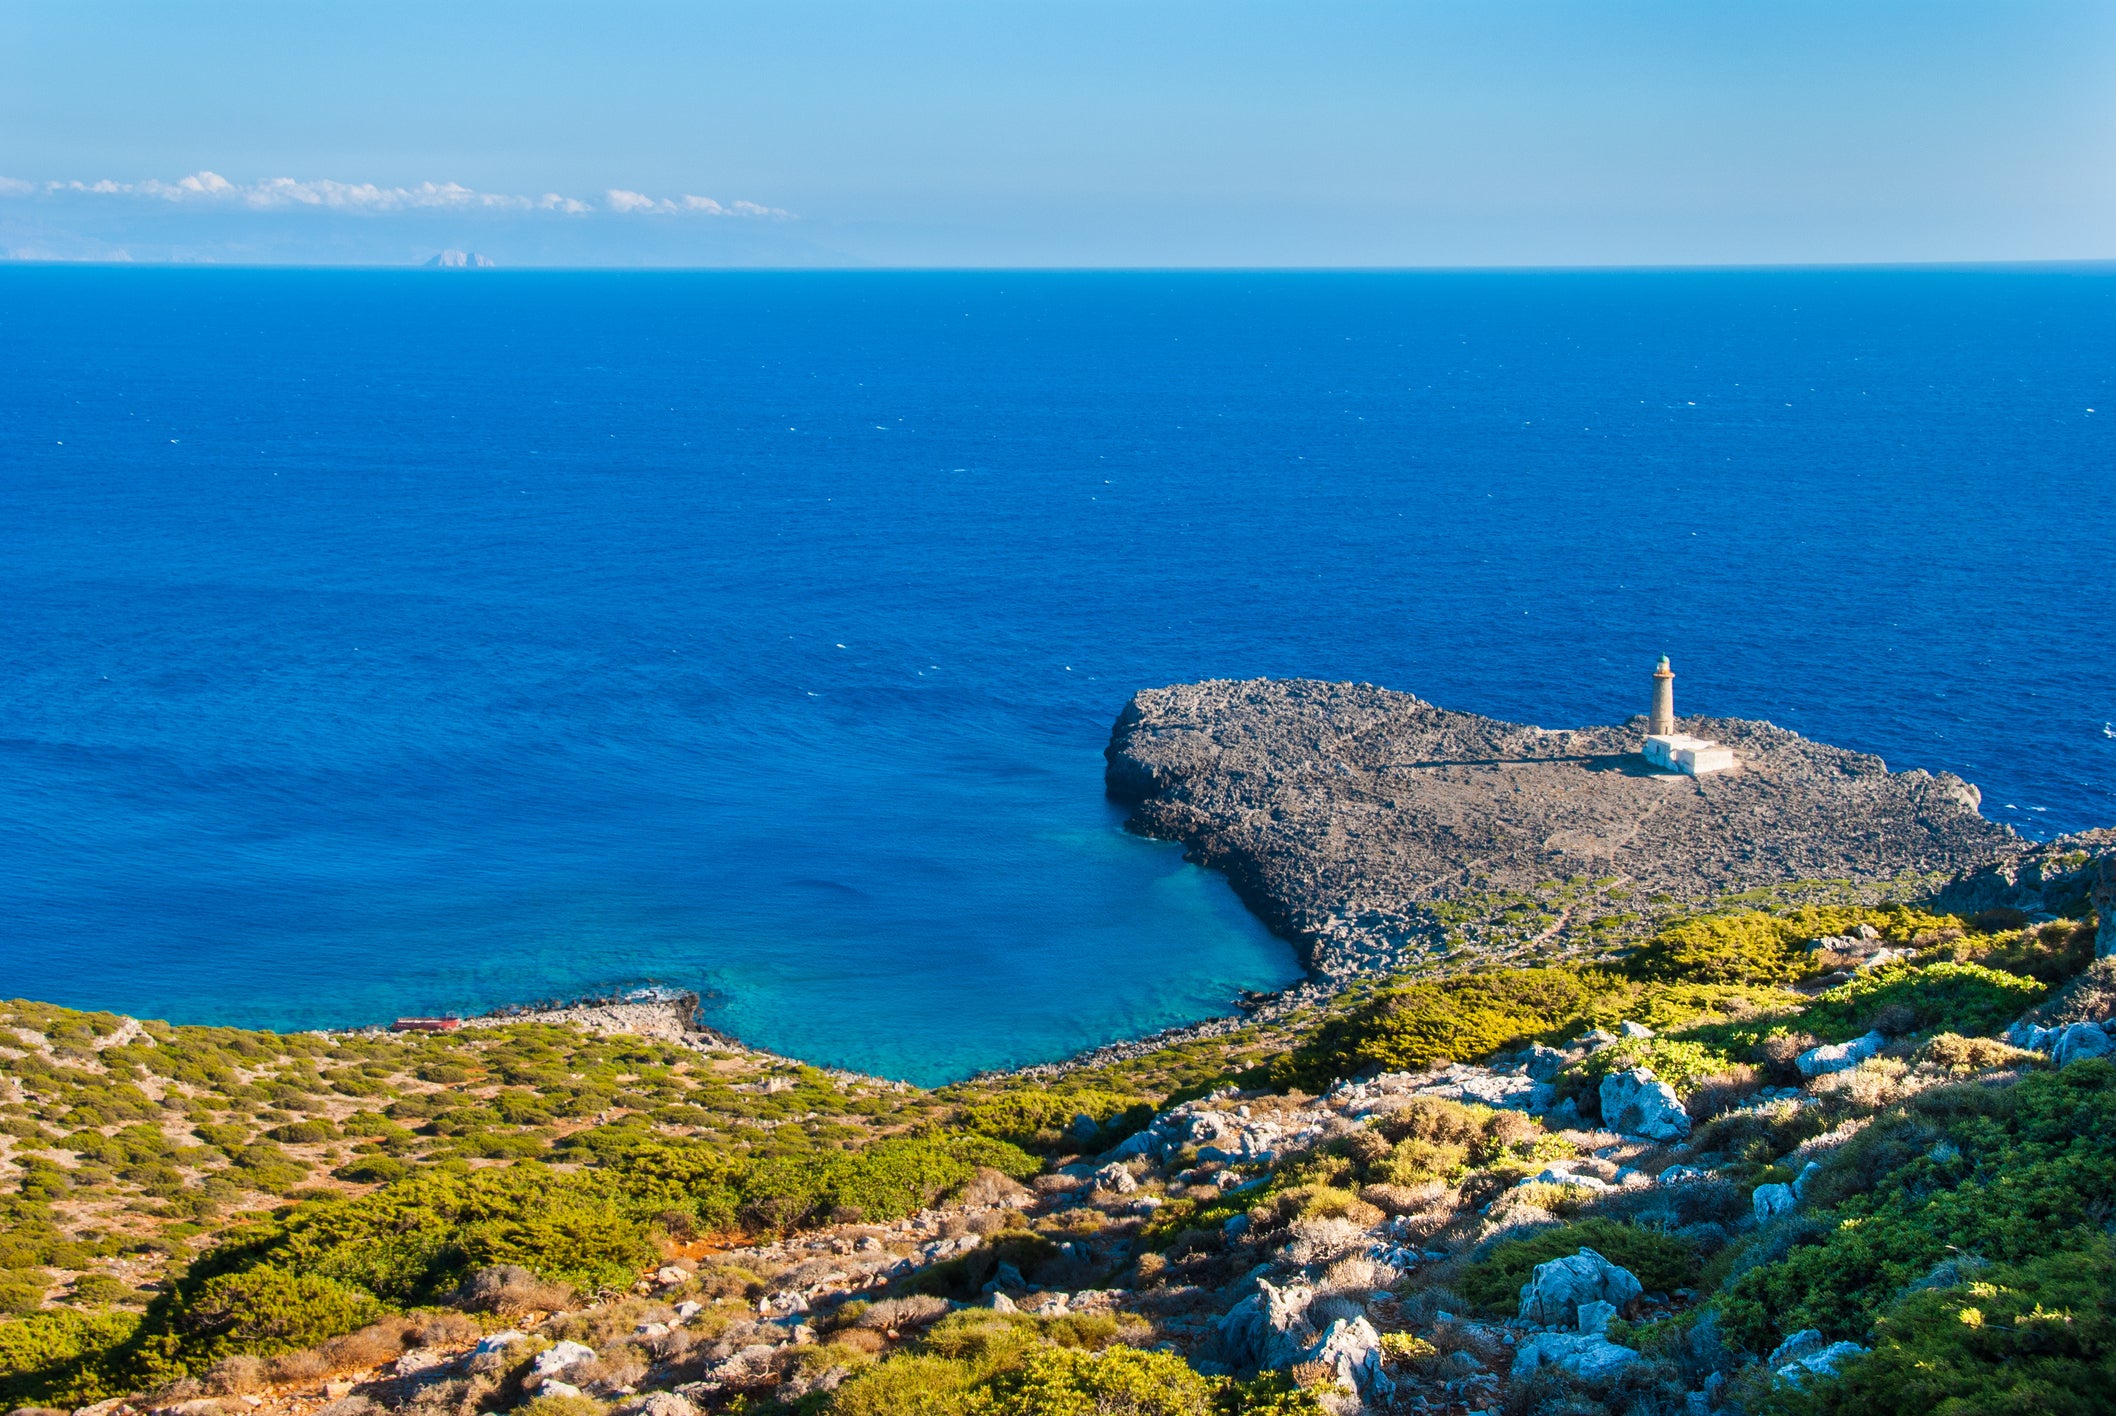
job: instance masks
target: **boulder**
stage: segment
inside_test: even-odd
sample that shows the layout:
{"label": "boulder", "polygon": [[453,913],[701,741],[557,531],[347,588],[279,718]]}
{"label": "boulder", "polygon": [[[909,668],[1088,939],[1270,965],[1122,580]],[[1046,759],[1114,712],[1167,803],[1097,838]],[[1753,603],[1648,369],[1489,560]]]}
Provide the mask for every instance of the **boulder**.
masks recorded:
{"label": "boulder", "polygon": [[1636,1022],[1627,1020],[1619,1024],[1618,1033],[1622,1038],[1637,1040],[1653,1039],[1657,1035],[1652,1029]]}
{"label": "boulder", "polygon": [[1130,1193],[1138,1188],[1137,1180],[1123,1164],[1113,1162],[1095,1171],[1093,1177],[1096,1188],[1106,1190],[1116,1194]]}
{"label": "boulder", "polygon": [[545,1389],[548,1389],[548,1379],[558,1376],[573,1367],[594,1359],[597,1355],[594,1349],[573,1340],[563,1340],[535,1356],[532,1363],[532,1377],[544,1380]]}
{"label": "boulder", "polygon": [[1679,1164],[1666,1167],[1656,1178],[1656,1184],[1667,1186],[1700,1181],[1710,1178],[1706,1170],[1693,1166]]}
{"label": "boulder", "polygon": [[1791,1190],[1796,1200],[1804,1199],[1805,1188],[1812,1178],[1822,1170],[1820,1162],[1810,1160],[1804,1165],[1796,1178],[1791,1184]]}
{"label": "boulder", "polygon": [[508,1329],[486,1335],[478,1341],[474,1349],[474,1355],[488,1355],[504,1351],[509,1346],[527,1340],[527,1335],[519,1330]]}
{"label": "boulder", "polygon": [[1361,1317],[1333,1321],[1322,1338],[1302,1356],[1302,1360],[1327,1365],[1335,1371],[1341,1384],[1367,1398],[1385,1398],[1394,1392],[1394,1384],[1385,1373],[1379,1335],[1367,1318]]}
{"label": "boulder", "polygon": [[1821,1351],[1828,1343],[1819,1330],[1811,1328],[1795,1332],[1773,1349],[1766,1360],[1766,1365],[1774,1370],[1805,1358]]}
{"label": "boulder", "polygon": [[1795,1065],[1803,1077],[1812,1078],[1849,1069],[1877,1054],[1886,1043],[1886,1038],[1876,1030],[1845,1043],[1818,1046],[1800,1054],[1795,1060]]}
{"label": "boulder", "polygon": [[1577,1328],[1580,1333],[1588,1335],[1604,1335],[1611,1322],[1619,1315],[1616,1306],[1604,1301],[1596,1300],[1580,1304],[1577,1313]]}
{"label": "boulder", "polygon": [[632,1399],[620,1408],[620,1416],[697,1416],[697,1408],[682,1396],[670,1391],[654,1391]]}
{"label": "boulder", "polygon": [[1517,1349],[1510,1376],[1518,1382],[1546,1365],[1554,1366],[1575,1376],[1592,1380],[1609,1377],[1641,1358],[1639,1352],[1610,1342],[1606,1337],[1576,1333],[1543,1333],[1522,1342]]}
{"label": "boulder", "polygon": [[1067,1134],[1074,1143],[1083,1146],[1090,1144],[1099,1136],[1101,1128],[1092,1116],[1080,1112],[1072,1118]]}
{"label": "boulder", "polygon": [[1771,1364],[1775,1377],[1797,1387],[1810,1377],[1826,1377],[1836,1375],[1840,1363],[1848,1358],[1866,1354],[1870,1349],[1848,1341],[1839,1341],[1809,1352],[1782,1365],[1775,1363]]}
{"label": "boulder", "polygon": [[1600,1099],[1604,1125],[1617,1132],[1665,1142],[1688,1136],[1692,1122],[1672,1086],[1657,1079],[1649,1069],[1639,1067],[1609,1074],[1601,1082]]}
{"label": "boulder", "polygon": [[584,1396],[584,1391],[579,1387],[555,1378],[542,1381],[537,1388],[539,1395],[550,1396],[580,1398]]}
{"label": "boulder", "polygon": [[1302,1359],[1304,1353],[1317,1343],[1317,1335],[1305,1314],[1315,1292],[1304,1284],[1279,1287],[1259,1277],[1255,1291],[1218,1320],[1221,1348],[1239,1365],[1251,1365],[1261,1368],[1285,1368]]}
{"label": "boulder", "polygon": [[1780,1214],[1789,1212],[1796,1207],[1797,1197],[1791,1185],[1779,1183],[1759,1185],[1752,1194],[1752,1209],[1757,1222],[1765,1222]]}
{"label": "boulder", "polygon": [[1006,1293],[994,1289],[985,1295],[985,1306],[996,1312],[1010,1314],[1018,1311],[1018,1307]]}
{"label": "boulder", "polygon": [[1524,1056],[1524,1064],[1527,1075],[1535,1082],[1550,1082],[1568,1065],[1569,1059],[1565,1053],[1542,1044],[1535,1044],[1529,1048]]}
{"label": "boulder", "polygon": [[1123,1159],[1147,1155],[1157,1148],[1158,1137],[1151,1131],[1142,1130],[1128,1137],[1109,1152],[1112,1156]]}
{"label": "boulder", "polygon": [[1643,1293],[1638,1278],[1591,1249],[1582,1247],[1576,1254],[1537,1265],[1530,1281],[1520,1289],[1519,1317],[1546,1326],[1575,1327],[1581,1303],[1603,1301],[1620,1310]]}
{"label": "boulder", "polygon": [[2060,1068],[2083,1058],[2103,1056],[2112,1051],[2112,1043],[2106,1031],[2099,1024],[2081,1021],[2059,1031],[2049,1045],[2053,1064]]}

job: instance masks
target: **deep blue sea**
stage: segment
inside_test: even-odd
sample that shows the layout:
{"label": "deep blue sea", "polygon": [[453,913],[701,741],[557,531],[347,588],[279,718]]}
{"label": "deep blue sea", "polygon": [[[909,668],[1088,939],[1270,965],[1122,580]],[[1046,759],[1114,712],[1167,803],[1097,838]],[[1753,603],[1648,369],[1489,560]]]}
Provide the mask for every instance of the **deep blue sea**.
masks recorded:
{"label": "deep blue sea", "polygon": [[1748,715],[1981,784],[1988,814],[2038,836],[2116,820],[2116,272],[2068,270],[1438,274],[471,273],[10,267],[0,283],[0,992],[191,1021],[302,1027],[535,1000],[652,980],[705,991],[712,1021],[761,1046],[928,1083],[1224,1011],[1233,993],[1294,979],[1293,956],[1175,847],[1127,837],[1101,790],[1102,746],[1132,689],[1209,676],[1299,675],[1371,681],[1542,726],[1614,721],[1645,708],[1653,656],[1673,655],[1680,711]]}

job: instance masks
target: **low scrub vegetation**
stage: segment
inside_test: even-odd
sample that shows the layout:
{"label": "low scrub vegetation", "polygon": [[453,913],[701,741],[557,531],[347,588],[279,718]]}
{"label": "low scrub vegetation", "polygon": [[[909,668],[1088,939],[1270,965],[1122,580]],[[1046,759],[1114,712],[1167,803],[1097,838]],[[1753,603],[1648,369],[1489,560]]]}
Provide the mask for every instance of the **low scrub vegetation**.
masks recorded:
{"label": "low scrub vegetation", "polygon": [[[2110,1195],[2116,1195],[2116,1064],[2090,1059],[2058,1071],[1993,1036],[2029,1008],[2054,1021],[2103,1016],[2116,987],[2091,960],[2091,924],[1940,915],[1907,906],[1755,902],[1661,924],[1630,954],[1369,985],[1300,1015],[1089,1069],[973,1081],[930,1093],[759,1057],[526,1023],[435,1036],[293,1035],[165,1026],[18,1002],[0,1005],[0,1401],[69,1407],[144,1388],[215,1395],[389,1361],[409,1347],[567,1306],[580,1310],[537,1331],[600,1343],[612,1375],[645,1370],[645,1299],[622,1299],[666,1261],[826,1225],[883,1225],[955,1196],[976,1198],[980,1239],[824,1321],[785,1390],[804,1416],[1043,1416],[1044,1412],[1316,1416],[1331,1402],[1328,1371],[1244,1381],[1185,1362],[1137,1315],[1032,1316],[971,1309],[1002,1266],[1069,1291],[1102,1284],[1225,1296],[1257,1252],[1314,1256],[1314,1283],[1353,1310],[1383,1286],[1433,1341],[1392,1331],[1382,1351],[1397,1371],[1456,1376],[1505,1362],[1435,1317],[1440,1312],[1509,1314],[1536,1264],[1591,1247],[1677,1301],[1678,1317],[1621,1328],[1659,1367],[1761,1354],[1806,1326],[1874,1348],[1834,1383],[1738,1389],[1750,1409],[1783,1413],[1936,1409],[2067,1412],[2112,1378]],[[1641,1066],[1672,1085],[1694,1117],[1693,1156],[1718,1178],[1671,1187],[1535,1183],[1560,1160],[1617,1174],[1602,1140],[1560,1136],[1519,1112],[1402,1095],[1290,1156],[1197,1165],[1190,1150],[1156,1173],[1137,1213],[1087,1207],[1029,1220],[1007,1208],[1026,1194],[1088,1194],[1098,1156],[1170,1104],[1237,1084],[1261,1117],[1359,1075],[1479,1061],[1632,1021],[1656,1033],[1575,1052],[1556,1084],[1590,1115],[1603,1076]],[[744,1330],[773,1280],[731,1261],[702,1268],[688,1290],[710,1306],[694,1333]],[[1785,1097],[1756,1087],[1796,1080],[1800,1051],[1874,1030],[1890,1040],[1882,1054]],[[563,1395],[530,1397],[494,1378],[478,1401],[542,1416],[599,1416],[601,1404]],[[1862,972],[1818,940],[1864,927],[1911,957]],[[1758,1227],[1749,1219],[1752,1188],[1793,1179],[1816,1158],[1798,1212]],[[1126,1271],[1090,1271],[1074,1242],[1121,1216]],[[1450,1227],[1450,1259],[1386,1257]],[[1331,1234],[1387,1241],[1333,1261]],[[835,1387],[800,1383],[829,1366]]]}

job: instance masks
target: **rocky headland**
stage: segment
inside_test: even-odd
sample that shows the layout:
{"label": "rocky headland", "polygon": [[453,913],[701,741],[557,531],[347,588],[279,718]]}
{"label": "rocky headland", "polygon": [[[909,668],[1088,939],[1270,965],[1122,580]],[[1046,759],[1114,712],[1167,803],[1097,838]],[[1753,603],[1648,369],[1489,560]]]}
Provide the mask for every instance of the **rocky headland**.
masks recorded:
{"label": "rocky headland", "polygon": [[1952,774],[1889,770],[1881,758],[1822,744],[1762,721],[1685,717],[1679,729],[1729,745],[1739,768],[1700,778],[1657,772],[1640,756],[1644,721],[1555,731],[1442,708],[1412,695],[1362,683],[1215,681],[1140,691],[1120,714],[1107,750],[1109,795],[1130,807],[1132,830],[1185,843],[1193,860],[1226,872],[1241,897],[1327,981],[1401,967],[1468,942],[1489,945],[1482,953],[1551,952],[1586,939],[1598,923],[1638,912],[1640,901],[1689,902],[1777,883],[1828,879],[1873,882],[1959,872],[2019,853],[2028,843],[1980,815],[1978,789]]}

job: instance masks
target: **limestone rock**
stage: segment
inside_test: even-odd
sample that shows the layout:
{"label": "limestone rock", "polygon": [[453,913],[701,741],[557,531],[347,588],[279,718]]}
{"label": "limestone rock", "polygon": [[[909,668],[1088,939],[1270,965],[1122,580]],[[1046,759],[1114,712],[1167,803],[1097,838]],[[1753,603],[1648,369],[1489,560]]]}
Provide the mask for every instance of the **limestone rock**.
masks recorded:
{"label": "limestone rock", "polygon": [[2050,1055],[2054,1065],[2061,1068],[2072,1062],[2083,1058],[2103,1056],[2116,1049],[2105,1030],[2098,1023],[2082,1022],[2070,1025],[2057,1034],[2050,1046]]}
{"label": "limestone rock", "polygon": [[1577,1333],[1543,1333],[1520,1343],[1511,1370],[1511,1377],[1518,1382],[1547,1364],[1576,1376],[1592,1380],[1611,1376],[1641,1358],[1637,1351],[1617,1345],[1602,1336]]}
{"label": "limestone rock", "polygon": [[1527,1050],[1524,1063],[1528,1076],[1535,1082],[1551,1082],[1569,1064],[1570,1058],[1563,1051],[1536,1043]]}
{"label": "limestone rock", "polygon": [[1656,1035],[1655,1031],[1637,1022],[1627,1020],[1619,1024],[1618,1031],[1620,1036],[1627,1039],[1640,1040],[1653,1039]]}
{"label": "limestone rock", "polygon": [[1779,1214],[1790,1212],[1796,1207],[1797,1197],[1790,1185],[1775,1183],[1758,1186],[1752,1193],[1752,1209],[1757,1222],[1765,1222]]}
{"label": "limestone rock", "polygon": [[1520,1318],[1549,1326],[1572,1327],[1577,1325],[1580,1304],[1603,1301],[1619,1310],[1642,1295],[1642,1284],[1627,1270],[1612,1263],[1592,1249],[1583,1247],[1576,1254],[1537,1265],[1528,1284],[1520,1289]]}
{"label": "limestone rock", "polygon": [[1827,1341],[1819,1330],[1811,1328],[1793,1333],[1777,1346],[1766,1359],[1766,1365],[1774,1370],[1817,1353],[1827,1346]]}
{"label": "limestone rock", "polygon": [[558,1376],[573,1367],[594,1359],[597,1355],[594,1349],[573,1340],[563,1340],[535,1356],[532,1363],[532,1374],[538,1379],[547,1379]]}
{"label": "limestone rock", "polygon": [[1793,1335],[1772,1352],[1766,1362],[1777,1378],[1797,1387],[1810,1377],[1835,1375],[1839,1364],[1847,1358],[1866,1354],[1869,1349],[1847,1341],[1826,1343],[1819,1330],[1807,1329]]}
{"label": "limestone rock", "polygon": [[1604,1301],[1595,1300],[1579,1304],[1577,1315],[1577,1328],[1583,1335],[1604,1335],[1610,1323],[1619,1315],[1616,1306]]}
{"label": "limestone rock", "polygon": [[1302,1356],[1302,1360],[1324,1364],[1335,1370],[1342,1384],[1368,1398],[1386,1397],[1394,1392],[1394,1384],[1384,1371],[1379,1335],[1367,1318],[1362,1316],[1350,1319],[1340,1318],[1332,1322],[1322,1338]]}
{"label": "limestone rock", "polygon": [[620,1416],[697,1416],[697,1408],[682,1396],[670,1391],[654,1391],[632,1399],[619,1409]]}
{"label": "limestone rock", "polygon": [[1095,1171],[1093,1177],[1096,1188],[1119,1194],[1131,1193],[1138,1188],[1137,1180],[1122,1163],[1113,1162]]}
{"label": "limestone rock", "polygon": [[1818,1046],[1800,1054],[1794,1062],[1803,1077],[1812,1078],[1849,1069],[1877,1054],[1886,1044],[1886,1038],[1876,1030],[1845,1043]]}
{"label": "limestone rock", "polygon": [[1317,1342],[1317,1335],[1305,1312],[1315,1292],[1304,1284],[1279,1287],[1259,1277],[1254,1292],[1219,1319],[1221,1347],[1237,1362],[1263,1368],[1285,1368],[1302,1359],[1304,1353]]}
{"label": "limestone rock", "polygon": [[1658,1080],[1649,1069],[1639,1067],[1606,1075],[1601,1083],[1600,1098],[1604,1124],[1614,1131],[1660,1141],[1670,1141],[1689,1135],[1691,1122],[1672,1086]]}

